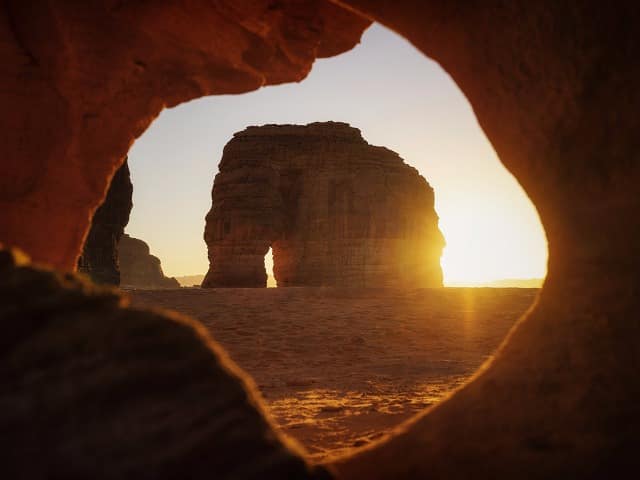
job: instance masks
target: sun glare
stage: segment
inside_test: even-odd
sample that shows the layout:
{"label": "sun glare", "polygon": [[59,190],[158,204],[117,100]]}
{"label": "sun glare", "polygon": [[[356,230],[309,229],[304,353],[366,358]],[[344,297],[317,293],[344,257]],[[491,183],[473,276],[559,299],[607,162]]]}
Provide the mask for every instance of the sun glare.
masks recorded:
{"label": "sun glare", "polygon": [[444,235],[447,243],[441,259],[445,286],[468,285],[480,285],[504,279],[543,279],[546,275],[546,265],[547,255],[546,242],[541,242],[540,237],[544,238],[544,233],[540,224],[531,221],[532,216],[538,215],[523,191],[520,202],[499,202],[500,198],[480,199],[471,208],[461,208],[455,205],[444,206],[439,210],[440,218],[440,228]]}

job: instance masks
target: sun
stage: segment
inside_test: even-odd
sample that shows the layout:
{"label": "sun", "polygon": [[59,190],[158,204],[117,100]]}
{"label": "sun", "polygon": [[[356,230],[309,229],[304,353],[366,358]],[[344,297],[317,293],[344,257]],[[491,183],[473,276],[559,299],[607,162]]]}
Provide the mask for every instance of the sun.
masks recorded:
{"label": "sun", "polygon": [[[440,228],[444,235],[447,243],[441,259],[445,286],[464,285],[482,285],[493,281],[507,279],[543,279],[546,275],[547,251],[546,238],[535,209],[524,192],[511,198],[487,197],[476,197],[471,207],[465,202],[464,206],[443,202],[439,207]],[[538,221],[531,221],[532,217]]]}

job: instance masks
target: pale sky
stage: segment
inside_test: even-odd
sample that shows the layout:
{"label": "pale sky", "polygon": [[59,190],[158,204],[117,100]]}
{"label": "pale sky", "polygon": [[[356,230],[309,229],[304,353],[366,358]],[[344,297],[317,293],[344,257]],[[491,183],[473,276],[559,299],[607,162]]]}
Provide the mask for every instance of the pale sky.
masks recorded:
{"label": "pale sky", "polygon": [[224,146],[234,133],[252,125],[271,123],[305,124],[316,121],[344,121],[361,130],[364,138],[371,144],[385,146],[399,153],[405,162],[417,168],[435,190],[436,208],[447,244],[442,260],[445,284],[472,284],[504,278],[543,278],[546,273],[547,248],[545,236],[536,211],[517,181],[503,167],[481,129],[466,98],[442,68],[412,47],[407,41],[381,26],[375,25],[364,34],[361,44],[351,51],[337,57],[317,61],[307,79],[300,83],[265,88],[247,94],[206,97],[164,111],[130,150],[129,159],[134,189],[132,214],[126,232],[149,243],[152,253],[160,258],[166,275],[175,276],[206,273],[208,267],[207,252],[203,238],[204,218],[211,205],[211,189]]}

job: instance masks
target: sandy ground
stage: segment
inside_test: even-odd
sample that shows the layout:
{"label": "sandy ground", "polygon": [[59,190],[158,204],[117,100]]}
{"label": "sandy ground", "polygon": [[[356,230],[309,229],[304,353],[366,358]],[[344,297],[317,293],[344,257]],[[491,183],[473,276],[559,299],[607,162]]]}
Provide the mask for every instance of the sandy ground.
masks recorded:
{"label": "sandy ground", "polygon": [[376,289],[350,290],[327,288],[245,289],[183,289],[177,290],[130,290],[135,305],[163,307],[185,313],[202,321],[238,364],[253,376],[278,423],[285,432],[302,443],[313,460],[321,461],[377,439],[424,407],[434,404],[463,382],[491,355],[515,321],[534,301],[537,289],[446,288],[405,291]]}

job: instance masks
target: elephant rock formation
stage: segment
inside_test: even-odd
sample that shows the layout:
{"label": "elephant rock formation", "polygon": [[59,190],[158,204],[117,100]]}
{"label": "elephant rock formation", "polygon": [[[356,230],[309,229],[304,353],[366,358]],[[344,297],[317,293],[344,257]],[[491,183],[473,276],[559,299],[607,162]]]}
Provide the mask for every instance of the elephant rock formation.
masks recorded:
{"label": "elephant rock formation", "polygon": [[248,128],[238,134],[226,145],[212,191],[212,207],[206,218],[205,237],[209,252],[210,269],[203,283],[203,287],[265,287],[267,279],[263,258],[271,246],[273,250],[275,278],[279,286],[425,287],[442,286],[442,273],[439,261],[444,243],[434,206],[434,192],[422,176],[389,149],[368,144],[357,129],[341,122],[318,122],[305,125],[269,125]]}

